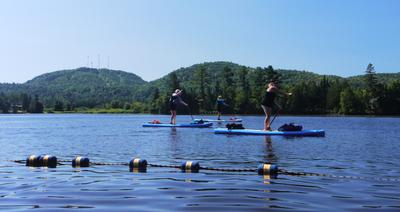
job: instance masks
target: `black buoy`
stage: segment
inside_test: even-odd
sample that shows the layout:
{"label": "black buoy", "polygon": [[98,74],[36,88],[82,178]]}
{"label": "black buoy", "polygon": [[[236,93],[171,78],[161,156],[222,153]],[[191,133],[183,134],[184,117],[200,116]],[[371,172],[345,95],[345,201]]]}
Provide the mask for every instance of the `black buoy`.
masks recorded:
{"label": "black buoy", "polygon": [[260,164],[258,167],[257,171],[259,175],[276,175],[278,172],[278,167],[277,165],[264,163],[265,164]]}
{"label": "black buoy", "polygon": [[136,158],[132,159],[129,163],[129,171],[132,172],[146,172],[147,166],[147,161],[145,159]]}
{"label": "black buoy", "polygon": [[39,156],[33,155],[31,155],[27,157],[26,162],[26,166],[34,167],[38,167],[41,166],[39,162]]}
{"label": "black buoy", "polygon": [[85,157],[77,156],[72,160],[72,166],[75,167],[88,167],[90,166],[90,162],[89,158]]}
{"label": "black buoy", "polygon": [[181,170],[184,172],[190,172],[195,173],[199,172],[200,166],[199,162],[195,161],[185,161],[183,162],[182,162],[181,166]]}
{"label": "black buoy", "polygon": [[39,156],[39,162],[40,166],[51,168],[56,168],[57,164],[57,158],[55,156],[49,155],[43,155]]}

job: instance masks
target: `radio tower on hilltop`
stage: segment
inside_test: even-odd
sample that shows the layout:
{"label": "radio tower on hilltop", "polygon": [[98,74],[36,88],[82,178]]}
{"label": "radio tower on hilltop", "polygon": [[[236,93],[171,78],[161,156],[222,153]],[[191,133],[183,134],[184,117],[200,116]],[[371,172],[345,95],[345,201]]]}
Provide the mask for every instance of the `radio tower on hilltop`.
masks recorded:
{"label": "radio tower on hilltop", "polygon": [[98,69],[102,68],[101,67],[100,58],[100,54],[98,54]]}

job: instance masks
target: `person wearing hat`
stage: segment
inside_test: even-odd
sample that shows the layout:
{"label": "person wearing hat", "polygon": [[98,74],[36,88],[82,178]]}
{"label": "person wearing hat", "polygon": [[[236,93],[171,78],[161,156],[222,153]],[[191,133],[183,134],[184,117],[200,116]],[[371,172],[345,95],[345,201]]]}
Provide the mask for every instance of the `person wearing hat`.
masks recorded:
{"label": "person wearing hat", "polygon": [[174,93],[173,92],[169,100],[169,104],[171,113],[171,117],[170,124],[174,124],[175,125],[176,123],[177,107],[181,104],[188,106],[188,104],[184,102],[181,98],[182,92],[182,90],[178,89],[176,89]]}
{"label": "person wearing hat", "polygon": [[270,81],[267,86],[266,92],[265,90],[262,100],[261,105],[261,106],[266,116],[264,120],[264,130],[267,131],[271,131],[270,122],[271,114],[273,105],[276,104],[279,108],[279,105],[278,105],[274,102],[277,95],[278,94],[283,94],[289,96],[293,94],[291,93],[287,93],[280,90],[279,89],[276,84],[275,81]]}
{"label": "person wearing hat", "polygon": [[227,107],[228,107],[230,106],[226,104],[224,99],[223,99],[221,95],[219,95],[216,101],[217,109],[218,118],[216,119],[220,120],[220,117],[222,113],[224,108]]}

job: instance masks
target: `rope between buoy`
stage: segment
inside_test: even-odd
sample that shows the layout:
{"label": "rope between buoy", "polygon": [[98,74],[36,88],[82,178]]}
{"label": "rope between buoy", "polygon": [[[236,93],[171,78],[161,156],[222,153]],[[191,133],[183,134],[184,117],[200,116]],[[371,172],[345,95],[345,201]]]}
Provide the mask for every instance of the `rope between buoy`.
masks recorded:
{"label": "rope between buoy", "polygon": [[[400,182],[400,178],[371,177],[353,176],[338,175],[318,173],[304,172],[298,172],[290,171],[283,169],[279,169],[277,173],[282,175],[297,176],[312,176],[325,177],[342,179],[361,180],[372,180],[392,182]],[[234,169],[222,168],[204,167],[200,166],[200,169],[213,171],[230,172],[257,172],[257,169]],[[129,166],[129,163],[123,162],[108,163],[96,162],[90,162],[91,165],[115,166]],[[152,167],[173,168],[180,169],[182,166],[174,165],[169,165],[153,164],[149,163],[148,165]],[[58,160],[56,164],[63,165],[69,165],[65,162],[71,163],[71,160]],[[7,160],[5,161],[24,164],[27,160]]]}

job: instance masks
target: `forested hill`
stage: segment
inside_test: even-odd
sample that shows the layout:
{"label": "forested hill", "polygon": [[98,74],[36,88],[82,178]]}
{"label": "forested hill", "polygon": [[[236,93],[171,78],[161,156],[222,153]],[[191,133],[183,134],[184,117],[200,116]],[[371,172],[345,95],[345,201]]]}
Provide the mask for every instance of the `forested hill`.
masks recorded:
{"label": "forested hill", "polygon": [[129,102],[133,101],[136,91],[147,82],[135,74],[122,71],[104,69],[82,68],[78,68],[78,69],[58,71],[44,74],[37,77],[22,84],[4,84],[0,85],[0,92],[9,93],[26,93],[29,95],[38,95],[46,107],[53,105],[58,101],[68,104],[72,104],[76,107],[94,107],[99,106],[117,99],[120,101]]}
{"label": "forested hill", "polygon": [[[262,113],[260,106],[263,93],[267,81],[272,80],[278,81],[283,89],[295,93],[291,98],[281,98],[278,102],[285,108],[280,112],[296,114],[323,114],[332,113],[355,114],[399,114],[400,112],[394,105],[400,103],[399,95],[400,91],[400,74],[376,74],[372,64],[369,68],[369,74],[349,78],[345,78],[332,75],[321,75],[305,71],[275,69],[271,66],[252,68],[229,62],[214,62],[197,64],[186,68],[181,68],[165,76],[146,85],[146,89],[141,90],[146,94],[139,95],[146,97],[145,102],[149,102],[150,111],[154,113],[168,113],[168,97],[175,88],[184,89],[184,99],[191,107],[192,112],[207,112],[215,110],[215,99],[221,94],[230,105],[225,112],[232,113]],[[367,73],[361,70],[360,73]]]}
{"label": "forested hill", "polygon": [[[192,88],[193,81],[196,81],[196,73],[200,68],[204,68],[205,71],[208,78],[206,84],[214,84],[218,81],[221,81],[224,76],[223,75],[224,69],[229,69],[234,76],[241,70],[246,69],[250,71],[250,75],[256,70],[266,71],[266,69],[249,67],[230,62],[219,61],[217,62],[208,62],[200,64],[196,64],[189,67],[183,68],[178,69],[159,79],[150,82],[147,86],[157,87],[163,89],[168,89],[170,81],[171,75],[176,74],[180,86]],[[303,81],[316,81],[322,79],[325,75],[321,75],[306,71],[291,70],[279,69],[274,70],[281,75],[280,79],[283,84],[296,84]],[[325,76],[332,79],[341,79],[341,77],[335,76]],[[256,77],[254,76],[247,76],[250,77]]]}
{"label": "forested hill", "polygon": [[[258,69],[267,70],[260,68],[248,67],[234,63],[230,62],[219,61],[217,62],[208,62],[200,64],[196,64],[189,67],[185,67],[180,68],[161,78],[150,82],[147,86],[154,86],[164,88],[168,85],[170,78],[171,74],[175,73],[177,75],[181,85],[185,86],[192,83],[195,76],[194,74],[201,66],[206,70],[208,75],[211,76],[211,80],[217,80],[221,75],[225,67],[231,69],[233,73],[238,73],[238,71],[244,68],[254,72],[254,71]],[[365,87],[364,79],[364,75],[353,76],[351,77],[345,78],[334,75],[322,75],[307,71],[282,69],[274,69],[280,76],[280,80],[282,84],[289,85],[293,85],[297,84],[301,82],[318,81],[324,78],[331,80],[347,80],[350,85],[356,87]],[[379,82],[383,84],[388,84],[392,82],[400,79],[400,72],[398,73],[377,73],[376,76]],[[362,74],[364,70],[360,70],[360,74]]]}
{"label": "forested hill", "polygon": [[[236,113],[253,114],[262,112],[259,106],[266,82],[272,79],[280,82],[281,87],[286,90],[295,93],[291,98],[285,98],[278,100],[284,108],[282,113],[303,114],[320,114],[333,113],[356,114],[400,114],[394,105],[400,105],[400,73],[390,74],[376,74],[371,66],[369,74],[346,78],[330,75],[321,75],[306,71],[275,69],[271,66],[253,68],[229,62],[207,62],[176,70],[157,80],[146,82],[135,74],[116,70],[83,68],[53,72],[41,75],[22,84],[0,84],[0,112],[21,111],[20,107],[9,109],[16,105],[23,105],[22,111],[41,111],[36,109],[43,103],[46,110],[75,110],[75,108],[91,108],[120,109],[133,112],[154,113],[169,113],[168,100],[170,95],[175,88],[185,89],[183,99],[189,103],[191,111],[184,108],[180,113],[201,113],[215,111],[215,100],[218,95],[222,95],[231,107],[225,109],[227,113]],[[364,70],[360,70],[361,75]]]}
{"label": "forested hill", "polygon": [[[382,84],[389,84],[394,82],[400,80],[400,72],[398,73],[380,73],[376,75],[377,77],[378,82]],[[361,88],[366,86],[364,79],[363,81],[364,75],[359,75],[357,76],[348,77],[347,79],[350,84],[355,87],[361,87]]]}
{"label": "forested hill", "polygon": [[77,69],[56,71],[54,72],[44,74],[26,82],[25,85],[34,86],[41,86],[44,84],[48,84],[52,86],[67,88],[73,86],[88,86],[111,87],[129,87],[137,85],[142,85],[146,83],[143,79],[136,75],[132,73],[116,70],[103,69],[83,68],[79,68]]}
{"label": "forested hill", "polygon": [[170,86],[176,86],[171,84],[171,76],[176,74],[179,86],[188,87],[190,88],[193,83],[196,79],[195,72],[201,67],[205,68],[209,77],[214,81],[219,77],[223,77],[220,75],[224,69],[224,68],[228,68],[234,72],[238,72],[242,68],[247,68],[241,65],[229,62],[209,62],[201,64],[196,64],[189,67],[183,67],[171,72],[165,76],[161,77],[161,78],[150,82],[148,85],[153,88],[156,87],[162,90],[168,90],[170,93]]}
{"label": "forested hill", "polygon": [[[259,104],[256,98],[260,98],[262,88],[264,87],[266,80],[270,77],[266,68],[256,68],[248,67],[233,63],[220,61],[221,62],[208,62],[200,64],[196,64],[189,67],[179,69],[157,80],[153,81],[148,84],[149,89],[144,89],[147,93],[147,101],[152,102],[151,112],[155,113],[159,112],[164,113],[168,113],[168,100],[169,96],[174,89],[172,88],[180,88],[184,90],[184,100],[191,105],[191,111],[204,112],[215,110],[215,100],[218,95],[222,95],[231,107],[225,110],[229,113],[259,113],[260,109],[255,106]],[[303,81],[320,79],[319,75],[308,72],[284,70],[280,70],[284,77],[280,77],[286,82]],[[184,110],[180,112],[188,112]]]}

